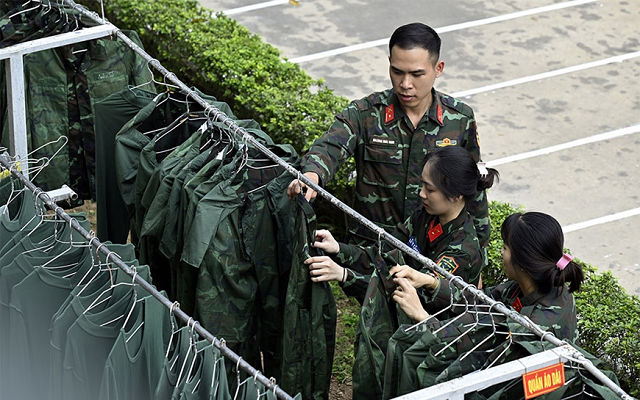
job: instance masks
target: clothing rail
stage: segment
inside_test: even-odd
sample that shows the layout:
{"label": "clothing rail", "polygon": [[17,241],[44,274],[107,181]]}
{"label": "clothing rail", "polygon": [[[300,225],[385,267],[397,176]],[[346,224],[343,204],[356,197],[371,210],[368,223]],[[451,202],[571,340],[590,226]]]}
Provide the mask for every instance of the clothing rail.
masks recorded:
{"label": "clothing rail", "polygon": [[[216,107],[208,103],[179,79],[176,74],[171,72],[161,65],[159,61],[152,57],[127,37],[118,29],[115,34],[128,45],[166,78],[171,81],[203,107],[205,115],[227,125],[232,132],[259,150],[269,158],[284,168],[339,209],[377,234],[379,239],[384,239],[416,260],[427,267],[445,277],[461,289],[471,293],[485,303],[491,305],[493,309],[509,317],[550,343],[558,347],[568,344],[550,333],[543,330],[529,319],[510,309],[503,304],[492,299],[474,286],[467,283],[440,267],[433,261],[423,256],[376,225],[336,198],[331,194],[307,178],[298,171],[256,140],[244,129],[237,125],[234,121]],[[623,399],[633,399],[599,370],[576,349],[575,358],[582,363],[584,367],[603,383]],[[101,24],[108,23],[96,13],[90,11],[71,0],[63,1],[87,17]]]}
{"label": "clothing rail", "polygon": [[265,386],[268,391],[273,391],[278,398],[285,400],[294,400],[291,396],[279,387],[274,379],[265,377],[261,372],[252,366],[225,345],[223,340],[218,339],[205,329],[196,321],[180,309],[178,303],[173,303],[150,284],[139,276],[135,271],[124,263],[115,252],[109,250],[106,245],[100,242],[93,234],[82,227],[77,220],[71,217],[53,202],[47,193],[35,185],[16,169],[14,163],[8,153],[4,152],[0,156],[0,165],[11,172],[15,176],[45,204],[48,208],[52,210],[85,238],[88,242],[105,255],[108,263],[110,256],[112,262],[130,276],[136,283],[164,305],[177,317],[185,322],[203,338],[207,340],[217,347],[223,355],[230,359],[240,368],[248,373]]}

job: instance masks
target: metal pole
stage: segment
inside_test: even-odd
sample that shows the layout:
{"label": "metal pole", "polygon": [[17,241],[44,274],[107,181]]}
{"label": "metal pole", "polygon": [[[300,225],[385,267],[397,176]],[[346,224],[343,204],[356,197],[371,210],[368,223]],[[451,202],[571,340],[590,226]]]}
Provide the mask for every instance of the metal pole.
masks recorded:
{"label": "metal pole", "polygon": [[[192,323],[193,319],[168,299],[159,292],[149,283],[136,274],[133,268],[128,266],[117,257],[110,257],[113,263],[134,279],[136,283],[164,305],[183,321],[190,325],[201,337],[209,341],[219,349],[221,353],[250,374],[270,391],[274,392],[279,398],[286,400],[293,400],[293,398],[279,387],[273,378],[269,379],[230,349],[221,341],[201,326],[198,322]],[[77,220],[71,217],[53,202],[46,192],[37,187],[15,168],[13,162],[6,152],[0,155],[0,164],[14,175],[48,207],[80,233],[87,241],[106,256],[106,260],[115,253],[111,251],[92,234],[82,227]]]}

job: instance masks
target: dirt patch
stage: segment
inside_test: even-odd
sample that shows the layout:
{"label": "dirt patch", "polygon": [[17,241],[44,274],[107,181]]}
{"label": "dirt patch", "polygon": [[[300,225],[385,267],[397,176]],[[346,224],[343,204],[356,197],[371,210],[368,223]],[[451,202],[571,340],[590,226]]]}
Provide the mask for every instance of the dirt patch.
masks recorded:
{"label": "dirt patch", "polygon": [[329,395],[329,400],[352,400],[352,387],[351,383],[341,383],[334,377],[332,377],[330,390]]}

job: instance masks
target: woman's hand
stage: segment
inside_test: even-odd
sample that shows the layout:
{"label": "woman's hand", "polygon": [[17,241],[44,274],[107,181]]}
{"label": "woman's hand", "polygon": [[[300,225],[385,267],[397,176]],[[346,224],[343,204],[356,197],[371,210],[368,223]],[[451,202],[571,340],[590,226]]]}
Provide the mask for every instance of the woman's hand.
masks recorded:
{"label": "woman's hand", "polygon": [[394,280],[398,285],[392,296],[393,300],[397,302],[400,307],[408,317],[417,322],[424,321],[430,316],[423,308],[415,288],[412,285],[408,279],[404,278],[395,278]]}
{"label": "woman's hand", "polygon": [[345,269],[336,263],[327,256],[317,256],[308,258],[304,263],[309,265],[310,274],[312,282],[317,282],[334,281],[343,282],[346,275],[345,273]]}
{"label": "woman's hand", "polygon": [[412,268],[406,265],[396,265],[390,269],[390,274],[395,278],[404,278],[415,288],[425,287],[430,290],[434,290],[437,285],[437,278],[431,275],[423,273]]}
{"label": "woman's hand", "polygon": [[340,249],[339,244],[328,230],[316,230],[316,240],[313,245],[315,247],[324,251],[325,253],[333,255],[338,253]]}

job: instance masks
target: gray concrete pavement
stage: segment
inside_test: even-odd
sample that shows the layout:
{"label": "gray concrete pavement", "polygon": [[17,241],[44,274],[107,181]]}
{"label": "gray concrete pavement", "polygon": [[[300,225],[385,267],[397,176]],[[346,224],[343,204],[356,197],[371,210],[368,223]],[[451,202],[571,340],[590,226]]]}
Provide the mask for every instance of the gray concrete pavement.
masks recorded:
{"label": "gray concrete pavement", "polygon": [[[576,256],[605,270],[611,270],[629,292],[640,296],[640,126],[623,136],[600,140],[598,135],[640,124],[640,2],[615,0],[587,1],[520,0],[515,2],[462,0],[457,2],[414,0],[391,1],[375,0],[301,0],[298,7],[286,4],[236,14],[232,16],[282,51],[284,57],[292,59],[386,38],[401,24],[420,21],[442,31],[444,75],[435,82],[438,89],[454,95],[475,88],[480,92],[460,97],[474,108],[478,122],[484,161],[499,163],[508,157],[594,137],[595,142],[500,164],[501,183],[489,193],[490,199],[508,202],[554,215],[566,230],[566,245]],[[323,78],[336,93],[352,99],[389,87],[387,46],[377,46],[302,62],[300,66],[315,78]],[[219,11],[260,3],[256,0],[200,0],[203,6]],[[612,57],[626,55],[629,59],[610,63]],[[486,86],[501,83],[503,87],[484,90]],[[496,22],[487,19],[497,17],[504,19]],[[596,219],[603,223],[587,226]],[[615,219],[622,212],[630,214]]]}

